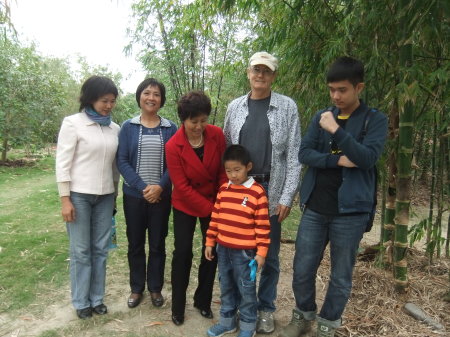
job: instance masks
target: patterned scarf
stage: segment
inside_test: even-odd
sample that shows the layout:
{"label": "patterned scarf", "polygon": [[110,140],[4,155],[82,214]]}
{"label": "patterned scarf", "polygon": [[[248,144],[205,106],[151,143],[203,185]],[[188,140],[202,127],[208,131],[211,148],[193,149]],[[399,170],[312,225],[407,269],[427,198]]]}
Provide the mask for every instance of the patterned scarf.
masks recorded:
{"label": "patterned scarf", "polygon": [[105,116],[100,114],[90,107],[86,107],[85,110],[86,113],[91,120],[98,123],[99,124],[105,126],[109,126],[111,122],[111,116],[109,115]]}

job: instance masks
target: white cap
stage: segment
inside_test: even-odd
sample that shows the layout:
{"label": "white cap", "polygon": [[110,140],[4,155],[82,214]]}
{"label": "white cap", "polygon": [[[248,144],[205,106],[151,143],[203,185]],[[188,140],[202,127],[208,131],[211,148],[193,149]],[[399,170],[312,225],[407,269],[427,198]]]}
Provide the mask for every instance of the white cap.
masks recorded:
{"label": "white cap", "polygon": [[257,52],[251,56],[250,61],[250,66],[261,65],[265,65],[271,69],[272,71],[276,71],[278,67],[278,59],[272,55],[266,52]]}

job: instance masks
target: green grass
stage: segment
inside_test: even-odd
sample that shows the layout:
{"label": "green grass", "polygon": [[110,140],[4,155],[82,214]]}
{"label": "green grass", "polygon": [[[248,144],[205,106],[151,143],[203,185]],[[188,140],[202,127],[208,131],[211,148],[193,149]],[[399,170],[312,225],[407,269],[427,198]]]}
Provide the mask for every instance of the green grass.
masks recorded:
{"label": "green grass", "polygon": [[[43,316],[46,306],[59,300],[67,301],[69,284],[68,255],[68,240],[65,225],[60,216],[60,204],[54,174],[54,157],[46,156],[35,162],[32,166],[18,167],[0,167],[0,314],[7,312],[18,317],[26,311],[38,316]],[[117,201],[118,211],[116,216],[118,243],[119,247],[110,252],[108,263],[108,281],[122,285],[126,290],[128,285],[127,243],[121,193]],[[117,313],[85,322],[80,321],[74,325],[48,330],[41,333],[39,337],[75,336],[101,325],[106,325],[114,319],[127,320],[135,312]],[[295,240],[300,214],[299,207],[295,204],[289,217],[282,223],[282,239]],[[168,236],[166,242],[167,257],[165,275],[166,289],[170,289],[170,277],[173,246],[173,226],[170,218]],[[194,237],[194,257],[190,283],[195,284],[201,251],[201,233],[198,225]],[[106,330],[97,335],[124,336],[123,332],[115,334]],[[130,331],[126,336],[132,337],[137,335]],[[148,336],[157,336],[149,331]]]}
{"label": "green grass", "polygon": [[46,157],[32,166],[15,168],[11,167],[0,167],[0,174],[0,312],[22,308],[32,303],[35,299],[37,294],[49,288],[58,287],[66,280],[67,276],[60,269],[66,269],[67,252],[65,248],[67,240],[64,226],[59,216],[59,201],[53,176],[54,158]]}

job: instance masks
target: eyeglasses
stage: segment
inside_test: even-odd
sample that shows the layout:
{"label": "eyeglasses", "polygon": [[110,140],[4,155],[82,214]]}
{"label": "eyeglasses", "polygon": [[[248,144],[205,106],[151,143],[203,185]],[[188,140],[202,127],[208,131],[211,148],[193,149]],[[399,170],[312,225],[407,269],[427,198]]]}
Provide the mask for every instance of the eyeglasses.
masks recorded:
{"label": "eyeglasses", "polygon": [[267,68],[263,68],[256,66],[252,66],[250,69],[253,74],[257,75],[262,74],[264,76],[269,75],[273,75],[274,73],[275,72]]}

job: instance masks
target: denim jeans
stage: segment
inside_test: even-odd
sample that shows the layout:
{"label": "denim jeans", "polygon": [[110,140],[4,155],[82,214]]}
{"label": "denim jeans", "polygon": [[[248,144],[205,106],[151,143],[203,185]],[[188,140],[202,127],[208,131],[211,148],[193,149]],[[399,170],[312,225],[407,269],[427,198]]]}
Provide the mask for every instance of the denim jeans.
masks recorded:
{"label": "denim jeans", "polygon": [[220,324],[231,329],[236,326],[236,314],[239,310],[239,317],[240,321],[239,326],[241,330],[254,331],[256,326],[257,314],[256,281],[250,280],[250,268],[248,264],[255,256],[257,250],[248,250],[228,248],[217,243],[216,250],[218,260],[219,278],[221,293]]}
{"label": "denim jeans", "polygon": [[317,305],[315,301],[316,289],[315,284],[317,271],[323,257],[324,251],[329,241],[330,245],[331,274],[325,299],[320,312],[318,319],[326,321],[328,325],[337,328],[341,323],[341,317],[351,293],[353,268],[355,263],[358,246],[363,235],[368,218],[368,214],[343,215],[335,216],[323,215],[306,208],[302,217],[298,231],[295,248],[293,284],[293,289],[297,307],[307,320],[312,320],[316,318]]}
{"label": "denim jeans", "polygon": [[[166,252],[165,240],[168,233],[168,222],[171,209],[170,198],[166,198],[157,203],[149,203],[143,198],[137,198],[124,193],[123,198],[124,211],[126,222],[126,232],[128,240],[128,260],[130,272],[130,284],[131,292],[136,293],[143,293],[147,281],[147,287],[150,292],[159,292],[163,289]],[[148,238],[148,258],[146,258],[146,235]]]}
{"label": "denim jeans", "polygon": [[103,299],[105,291],[106,265],[112,222],[112,216],[114,204],[114,194],[100,195],[96,195],[71,192],[70,198],[75,210],[75,220],[66,224],[70,243],[70,271],[72,303],[76,309],[82,309],[88,307],[94,307],[103,303]]}
{"label": "denim jeans", "polygon": [[[270,216],[270,243],[264,266],[262,267],[258,291],[258,311],[273,312],[276,310],[275,303],[277,295],[277,287],[280,273],[279,262],[279,257],[281,234],[281,224],[278,220],[278,215]],[[260,184],[265,188],[267,194],[269,194],[268,186],[268,182]]]}

